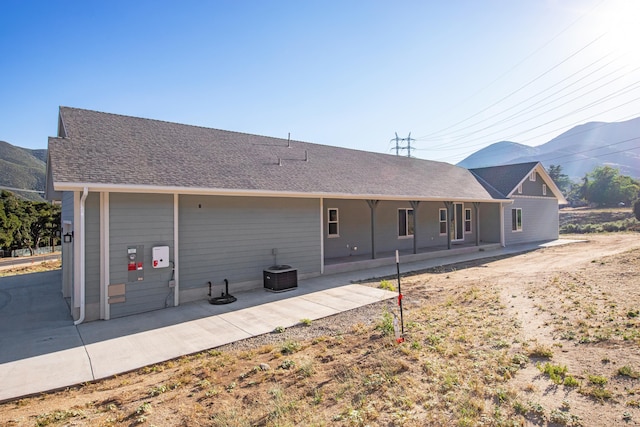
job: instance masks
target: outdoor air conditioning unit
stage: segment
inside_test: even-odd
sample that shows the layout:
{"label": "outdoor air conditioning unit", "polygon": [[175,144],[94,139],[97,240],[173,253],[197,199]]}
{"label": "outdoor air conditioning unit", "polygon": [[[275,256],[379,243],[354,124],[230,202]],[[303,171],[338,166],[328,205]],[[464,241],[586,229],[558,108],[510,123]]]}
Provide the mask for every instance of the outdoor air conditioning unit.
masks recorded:
{"label": "outdoor air conditioning unit", "polygon": [[267,290],[275,292],[280,292],[290,290],[297,288],[297,270],[288,265],[275,265],[270,267],[269,267],[263,271],[264,287]]}

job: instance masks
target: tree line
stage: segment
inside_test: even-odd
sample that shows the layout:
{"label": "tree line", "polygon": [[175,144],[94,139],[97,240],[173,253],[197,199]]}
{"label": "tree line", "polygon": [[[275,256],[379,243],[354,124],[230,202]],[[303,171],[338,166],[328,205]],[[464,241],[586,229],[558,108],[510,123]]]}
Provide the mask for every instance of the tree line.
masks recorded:
{"label": "tree line", "polygon": [[562,167],[558,165],[550,165],[547,172],[565,196],[572,206],[593,205],[600,207],[614,207],[622,204],[629,206],[640,201],[640,181],[621,174],[618,169],[608,166],[597,167],[587,174],[578,182],[571,181],[567,175],[562,172]]}
{"label": "tree line", "polygon": [[55,205],[48,202],[37,202],[25,200],[15,196],[11,191],[3,190],[0,193],[0,250],[7,251],[18,249],[29,249],[32,256],[36,248],[44,246],[54,246],[60,242],[61,215],[61,209],[59,205]]}

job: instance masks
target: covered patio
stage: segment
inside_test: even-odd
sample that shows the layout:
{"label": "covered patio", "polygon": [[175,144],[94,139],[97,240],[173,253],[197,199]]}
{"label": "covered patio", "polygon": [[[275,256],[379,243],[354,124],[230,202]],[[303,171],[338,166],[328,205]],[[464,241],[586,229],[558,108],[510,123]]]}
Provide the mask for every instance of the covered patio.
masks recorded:
{"label": "covered patio", "polygon": [[[462,243],[453,243],[450,250],[445,246],[426,247],[417,250],[417,253],[410,249],[406,250],[399,250],[400,263],[406,263],[448,257],[477,252],[481,252],[500,249],[501,243],[482,243],[478,245],[474,242],[464,242]],[[375,259],[372,258],[370,253],[355,254],[348,256],[338,257],[325,259],[324,264],[324,274],[332,274],[362,270],[378,267],[395,264],[395,251],[387,251],[383,252],[378,252]]]}

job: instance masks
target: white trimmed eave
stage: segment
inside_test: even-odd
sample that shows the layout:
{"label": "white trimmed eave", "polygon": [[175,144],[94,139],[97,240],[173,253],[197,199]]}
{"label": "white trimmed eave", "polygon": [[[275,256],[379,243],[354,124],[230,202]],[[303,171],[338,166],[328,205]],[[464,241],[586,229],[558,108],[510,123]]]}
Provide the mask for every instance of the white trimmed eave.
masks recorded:
{"label": "white trimmed eave", "polygon": [[56,191],[81,191],[86,187],[92,192],[139,193],[168,194],[223,196],[266,197],[311,198],[356,199],[366,200],[371,199],[377,200],[400,201],[435,201],[497,203],[511,202],[509,199],[444,197],[428,197],[413,195],[354,194],[319,192],[297,192],[262,190],[223,189],[215,188],[198,188],[171,186],[148,186],[113,184],[102,184],[57,182],[53,184]]}

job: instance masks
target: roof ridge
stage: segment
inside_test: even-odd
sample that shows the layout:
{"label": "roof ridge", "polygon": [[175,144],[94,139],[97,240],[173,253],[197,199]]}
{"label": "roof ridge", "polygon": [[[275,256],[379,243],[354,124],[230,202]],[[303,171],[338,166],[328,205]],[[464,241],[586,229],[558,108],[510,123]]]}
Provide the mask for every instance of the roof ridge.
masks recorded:
{"label": "roof ridge", "polygon": [[[72,110],[82,112],[96,113],[105,115],[152,122],[163,123],[185,127],[223,132],[231,134],[272,139],[285,142],[293,142],[305,145],[324,147],[329,147],[356,152],[378,155],[402,158],[407,158],[403,156],[395,156],[389,153],[383,153],[335,145],[323,144],[313,142],[284,138],[277,137],[223,129],[198,125],[188,124],[172,121],[149,118],[101,111],[60,105],[59,108],[61,112],[64,109]],[[434,163],[446,164],[467,170],[469,169],[465,168],[445,162],[411,157],[413,161],[429,162]]]}
{"label": "roof ridge", "polygon": [[497,192],[497,194],[501,195],[503,198],[507,198],[503,193],[483,178],[474,172],[474,170],[469,169],[470,173],[479,181],[484,185],[485,184],[489,187]]}
{"label": "roof ridge", "polygon": [[[123,118],[156,122],[187,127],[231,133],[240,135],[253,136],[287,141],[290,139],[265,135],[229,130],[213,127],[183,123],[172,121],[136,116],[125,114],[114,113],[96,110],[75,107],[63,106],[59,106],[60,110],[64,109],[102,114],[112,116],[123,117]],[[291,139],[291,142],[296,142],[306,144],[323,145],[325,144],[316,144],[311,142]]]}
{"label": "roof ridge", "polygon": [[513,167],[525,165],[529,164],[536,165],[541,162],[537,161],[531,161],[529,162],[513,163],[498,165],[491,166],[487,166],[475,168],[469,168],[470,171],[476,170],[487,169],[493,169],[503,167]]}

